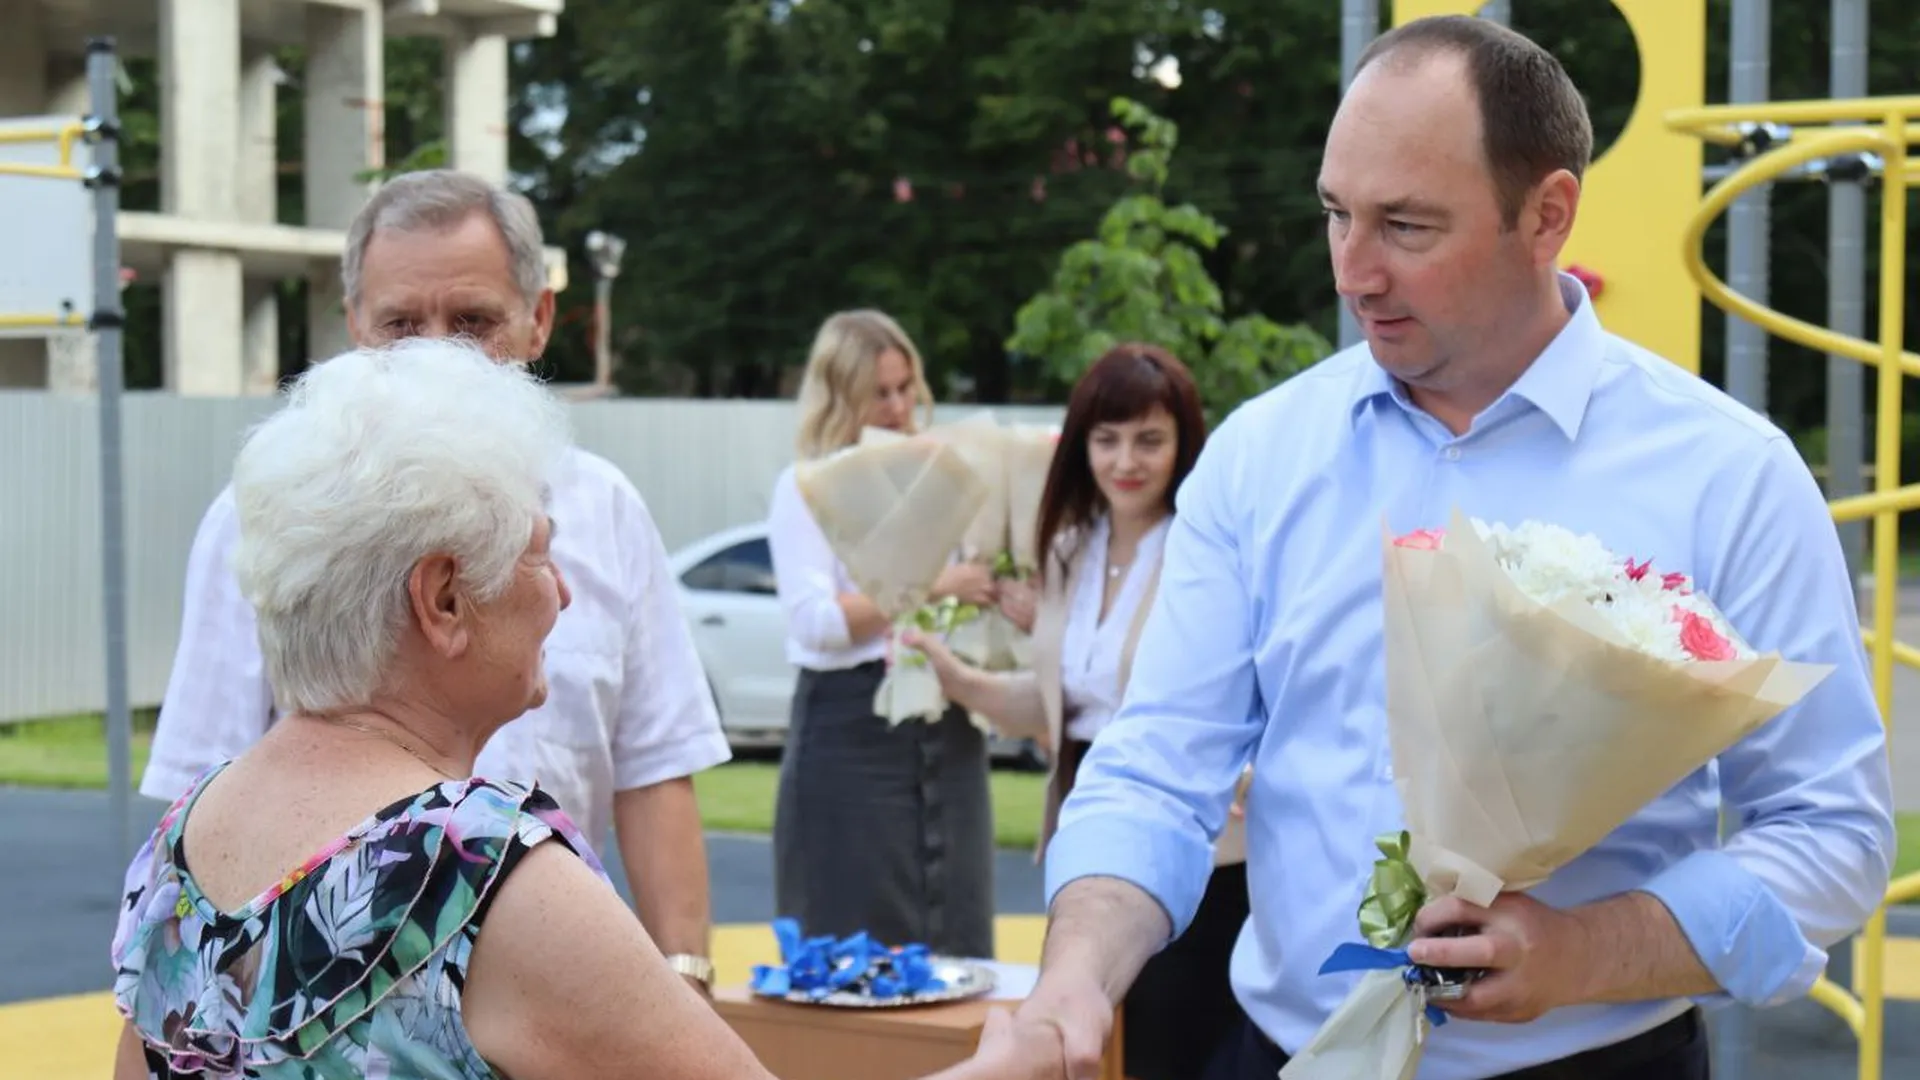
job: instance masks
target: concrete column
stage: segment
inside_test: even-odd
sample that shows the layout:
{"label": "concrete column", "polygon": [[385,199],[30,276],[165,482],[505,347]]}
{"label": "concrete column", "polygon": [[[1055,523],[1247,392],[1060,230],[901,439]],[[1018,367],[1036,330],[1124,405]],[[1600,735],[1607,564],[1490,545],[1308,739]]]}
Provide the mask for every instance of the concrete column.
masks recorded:
{"label": "concrete column", "polygon": [[243,336],[244,374],[243,394],[255,396],[272,395],[277,388],[280,370],[280,323],[276,280],[261,278],[247,279],[244,284],[245,323]]}
{"label": "concrete column", "polygon": [[[382,9],[376,5],[360,11],[309,5],[306,16],[307,60],[305,83],[304,197],[306,224],[311,227],[345,229],[371,193],[374,182],[359,178],[369,170],[384,166]],[[317,264],[309,278],[309,360],[327,358],[350,347],[337,264]]]}
{"label": "concrete column", "polygon": [[[46,76],[39,6],[34,0],[0,0],[0,83],[0,116],[28,116],[41,114],[46,107]],[[0,386],[41,388],[47,385],[47,349],[43,339],[36,337],[12,338],[0,337]],[[16,252],[4,257],[21,258],[25,254]]]}
{"label": "concrete column", "polygon": [[[240,23],[239,0],[161,0],[160,64],[162,87],[162,212],[190,219],[233,222],[240,219]],[[239,255],[224,251],[182,250],[171,255],[164,282],[164,369],[167,389],[189,396],[239,395],[244,387],[242,267]]]}
{"label": "concrete column", "polygon": [[[239,216],[244,222],[273,225],[278,219],[276,98],[282,73],[269,51],[247,56],[241,75],[240,116]],[[253,395],[271,395],[277,384],[279,369],[279,321],[275,279],[248,278],[243,293],[244,316],[242,393]]]}
{"label": "concrete column", "polygon": [[254,56],[251,50],[240,73],[236,188],[237,219],[249,223],[272,224],[278,221],[277,172],[277,124],[276,101],[281,72],[271,53],[261,52]]}
{"label": "concrete column", "polygon": [[508,177],[509,159],[508,132],[508,42],[504,34],[475,34],[465,25],[445,40],[444,96],[449,166],[478,175],[494,183],[504,183]]}

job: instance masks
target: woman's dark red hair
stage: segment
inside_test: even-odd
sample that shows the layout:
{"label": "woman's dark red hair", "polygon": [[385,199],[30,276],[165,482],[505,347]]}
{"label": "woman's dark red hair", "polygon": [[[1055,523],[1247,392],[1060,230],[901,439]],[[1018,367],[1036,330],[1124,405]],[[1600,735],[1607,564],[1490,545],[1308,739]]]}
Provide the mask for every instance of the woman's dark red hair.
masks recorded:
{"label": "woman's dark red hair", "polygon": [[1071,552],[1055,552],[1055,543],[1065,532],[1083,530],[1104,508],[1104,501],[1091,468],[1088,447],[1089,437],[1098,425],[1133,421],[1148,415],[1156,405],[1164,407],[1175,423],[1177,443],[1174,468],[1164,497],[1169,514],[1174,510],[1176,492],[1193,467],[1206,438],[1206,422],[1195,382],[1189,369],[1168,350],[1149,344],[1127,343],[1109,350],[1084,373],[1072,392],[1041,500],[1035,550],[1041,554],[1043,576],[1049,571],[1047,553],[1058,554],[1062,568]]}

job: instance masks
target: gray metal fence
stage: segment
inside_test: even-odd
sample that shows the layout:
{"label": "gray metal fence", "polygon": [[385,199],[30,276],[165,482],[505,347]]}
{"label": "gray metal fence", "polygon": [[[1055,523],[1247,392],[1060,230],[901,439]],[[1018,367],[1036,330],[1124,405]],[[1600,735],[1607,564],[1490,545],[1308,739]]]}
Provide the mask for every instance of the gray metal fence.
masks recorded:
{"label": "gray metal fence", "polygon": [[[101,617],[98,408],[94,397],[0,390],[0,722],[97,710],[105,707]],[[232,459],[247,428],[275,407],[271,399],[182,398],[158,393],[129,393],[124,401],[130,699],[135,706],[155,706],[164,688],[178,634],[185,562],[200,516],[227,480]],[[623,469],[644,496],[670,550],[717,530],[761,518],[774,478],[790,459],[795,417],[792,402],[624,399],[571,405],[578,442]],[[994,408],[1006,420],[1056,422],[1058,408]],[[960,405],[939,409],[938,419],[959,417],[978,407]]]}

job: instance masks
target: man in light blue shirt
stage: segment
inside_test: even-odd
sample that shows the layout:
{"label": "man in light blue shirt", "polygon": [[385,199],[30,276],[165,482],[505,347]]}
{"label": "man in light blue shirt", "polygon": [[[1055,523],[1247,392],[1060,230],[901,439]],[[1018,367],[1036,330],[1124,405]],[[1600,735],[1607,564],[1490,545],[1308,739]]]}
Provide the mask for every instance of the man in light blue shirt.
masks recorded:
{"label": "man in light blue shirt", "polygon": [[[1214,1062],[1213,1077],[1269,1079],[1338,1006],[1358,976],[1316,974],[1334,945],[1354,940],[1377,835],[1402,826],[1385,729],[1380,540],[1382,520],[1395,533],[1445,525],[1452,509],[1513,525],[1532,518],[1595,534],[1610,547],[1689,574],[1755,648],[1836,668],[1807,698],[1662,797],[1543,885],[1483,908],[1442,900],[1421,914],[1420,933],[1464,926],[1466,937],[1422,937],[1410,949],[1418,963],[1488,970],[1427,1040],[1421,1080],[1529,1076],[1705,1078],[1706,1051],[1695,1002],[1779,1003],[1803,995],[1822,969],[1827,947],[1859,928],[1884,893],[1893,841],[1884,735],[1869,689],[1848,573],[1819,490],[1789,441],[1772,425],[1680,368],[1605,331],[1581,287],[1555,267],[1574,222],[1592,135],[1584,104],[1556,60],[1522,37],[1479,19],[1435,19],[1385,34],[1368,54],[1331,127],[1320,177],[1335,279],[1367,339],[1240,408],[1212,438],[1184,489],[1123,711],[1086,756],[1046,860],[1051,919],[1041,981],[1020,1016],[1058,1028],[1074,1080],[1092,1076],[1112,1011],[1142,963],[1192,917],[1242,764],[1256,769],[1246,808],[1252,914],[1234,954],[1232,981],[1252,1027]],[[1723,797],[1740,829],[1722,845],[1716,831]]]}

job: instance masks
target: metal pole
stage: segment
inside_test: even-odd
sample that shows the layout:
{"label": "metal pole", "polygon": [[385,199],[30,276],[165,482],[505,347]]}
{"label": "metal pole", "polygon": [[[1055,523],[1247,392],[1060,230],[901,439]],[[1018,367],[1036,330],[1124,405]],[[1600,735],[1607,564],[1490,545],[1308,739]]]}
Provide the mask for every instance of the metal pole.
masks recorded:
{"label": "metal pole", "polygon": [[[1341,45],[1342,69],[1342,93],[1350,85],[1361,55],[1379,32],[1380,22],[1377,0],[1342,0]],[[1338,346],[1343,349],[1359,343],[1362,337],[1358,324],[1343,298],[1338,304]]]}
{"label": "metal pole", "polygon": [[1478,12],[1478,17],[1504,25],[1511,25],[1511,0],[1488,0]]}
{"label": "metal pole", "polygon": [[87,179],[95,198],[93,250],[94,298],[90,329],[95,334],[98,357],[100,482],[103,573],[104,649],[109,737],[110,806],[114,860],[113,885],[118,888],[133,854],[129,815],[131,784],[131,733],[127,663],[121,398],[123,386],[122,329],[124,318],[119,274],[120,250],[117,234],[120,173],[118,164],[117,61],[112,37],[91,38],[87,46],[87,71],[92,113],[88,123],[92,154]]}
{"label": "metal pole", "polygon": [[[1829,328],[1844,335],[1862,338],[1865,328],[1865,277],[1866,195],[1863,183],[1834,179],[1829,190]],[[1827,445],[1828,497],[1837,498],[1864,493],[1864,419],[1863,366],[1848,357],[1829,357],[1827,377]],[[1838,101],[1867,96],[1867,49],[1869,0],[1831,0],[1830,95]],[[1850,522],[1839,525],[1840,543],[1855,581],[1864,569],[1865,522]]]}
{"label": "metal pole", "polygon": [[[1769,216],[1771,185],[1761,185],[1736,200],[1728,211],[1727,283],[1735,291],[1763,305],[1768,302]],[[1732,5],[1729,98],[1730,103],[1762,103],[1770,98],[1770,5],[1768,0],[1742,0]],[[1764,415],[1767,411],[1767,335],[1760,327],[1732,314],[1725,315],[1725,387],[1731,396]],[[1753,1019],[1749,1009],[1738,1004],[1715,1011],[1710,1041],[1713,1075],[1722,1080],[1742,1080],[1751,1075],[1751,1056],[1754,1037]],[[1721,835],[1729,836],[1741,826],[1737,816],[1722,806]]]}
{"label": "metal pole", "polygon": [[[1731,289],[1764,305],[1768,302],[1768,274],[1771,184],[1757,187],[1734,202],[1728,213],[1727,283]],[[1763,102],[1769,99],[1770,35],[1770,0],[1744,0],[1732,5],[1729,101],[1734,104]],[[1726,315],[1726,390],[1736,399],[1763,414],[1767,413],[1767,338],[1764,331],[1734,314]]]}
{"label": "metal pole", "polygon": [[611,278],[596,270],[595,291],[595,338],[594,342],[596,370],[594,384],[603,391],[610,387],[612,365],[610,344]]}

